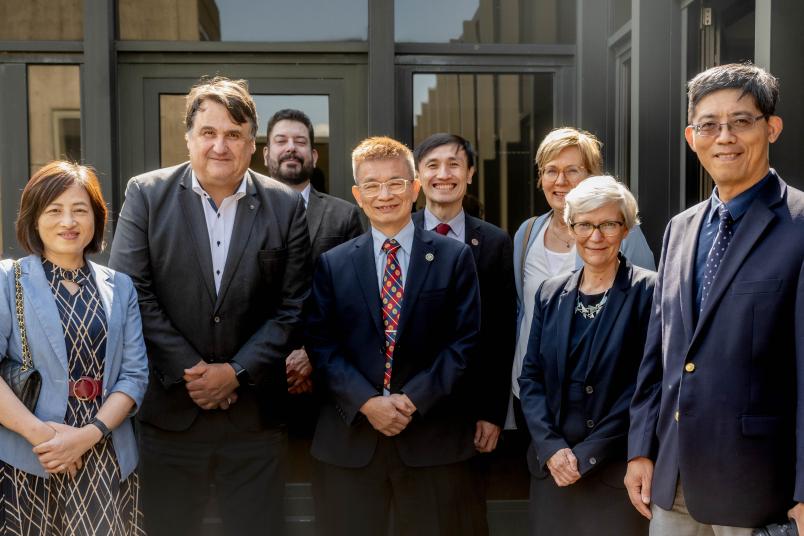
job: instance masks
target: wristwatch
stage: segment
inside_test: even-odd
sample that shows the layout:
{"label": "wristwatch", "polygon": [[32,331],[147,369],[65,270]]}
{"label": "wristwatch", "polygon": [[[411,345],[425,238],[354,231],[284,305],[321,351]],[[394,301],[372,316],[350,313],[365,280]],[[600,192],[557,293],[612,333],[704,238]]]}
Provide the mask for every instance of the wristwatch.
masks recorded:
{"label": "wristwatch", "polygon": [[102,439],[108,439],[111,435],[112,432],[99,418],[95,417],[89,424],[95,426],[102,434]]}
{"label": "wristwatch", "polygon": [[230,366],[234,369],[236,377],[240,386],[244,386],[249,384],[249,375],[247,370],[235,361],[229,361]]}

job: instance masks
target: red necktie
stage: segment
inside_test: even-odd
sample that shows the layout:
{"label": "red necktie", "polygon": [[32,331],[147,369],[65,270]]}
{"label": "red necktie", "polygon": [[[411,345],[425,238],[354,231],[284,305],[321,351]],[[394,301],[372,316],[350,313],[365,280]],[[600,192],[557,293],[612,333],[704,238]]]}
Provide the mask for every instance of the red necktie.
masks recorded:
{"label": "red necktie", "polygon": [[382,284],[381,296],[383,305],[382,312],[385,334],[385,366],[383,384],[383,394],[387,396],[390,392],[390,384],[395,346],[399,319],[404,291],[401,279],[401,268],[397,261],[396,253],[400,247],[399,243],[392,239],[386,239],[381,249],[386,253],[386,261]]}
{"label": "red necktie", "polygon": [[451,229],[451,227],[446,223],[439,223],[435,228],[435,232],[439,233],[438,234],[446,236]]}

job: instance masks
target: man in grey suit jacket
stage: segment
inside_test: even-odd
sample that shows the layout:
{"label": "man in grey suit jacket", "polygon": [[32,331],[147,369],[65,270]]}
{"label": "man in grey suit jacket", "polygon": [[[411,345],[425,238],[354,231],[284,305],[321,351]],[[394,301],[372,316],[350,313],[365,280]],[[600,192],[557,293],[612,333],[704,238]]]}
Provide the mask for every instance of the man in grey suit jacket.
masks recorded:
{"label": "man in grey suit jacket", "polygon": [[226,534],[281,533],[284,525],[282,464],[286,438],[278,416],[286,396],[285,357],[297,344],[297,328],[310,283],[310,247],[302,197],[277,181],[247,169],[256,144],[257,112],[244,81],[216,78],[199,82],[188,95],[185,122],[190,162],[135,177],[129,183],[113,242],[110,265],[130,275],[137,287],[150,366],[150,384],[140,411],[141,472],[147,533],[152,535],[199,534],[210,485],[213,481]]}
{"label": "man in grey suit jacket", "polygon": [[[311,242],[312,262],[314,266],[322,253],[363,233],[358,207],[353,204],[339,198],[322,193],[312,187],[311,180],[318,158],[318,153],[314,146],[314,130],[311,120],[304,112],[294,109],[283,109],[276,112],[267,123],[267,143],[263,150],[264,161],[270,176],[302,194],[305,203],[308,228]],[[309,393],[312,389],[311,373],[312,368],[304,348],[297,348],[286,358],[288,390],[291,394]],[[303,420],[310,421],[309,431],[311,436],[314,423],[300,415]],[[291,419],[291,425],[301,424],[295,419]]]}
{"label": "man in grey suit jacket", "polygon": [[651,536],[681,536],[706,533],[721,536],[750,536],[752,528],[783,520],[786,515],[796,520],[800,534],[804,528],[804,331],[804,193],[787,185],[769,164],[769,145],[779,138],[783,124],[775,112],[779,84],[772,75],[753,65],[731,64],[708,69],[690,81],[686,140],[717,185],[709,199],[672,218],[666,229],[646,345],[631,410],[628,471],[625,480],[631,501],[651,522]]}

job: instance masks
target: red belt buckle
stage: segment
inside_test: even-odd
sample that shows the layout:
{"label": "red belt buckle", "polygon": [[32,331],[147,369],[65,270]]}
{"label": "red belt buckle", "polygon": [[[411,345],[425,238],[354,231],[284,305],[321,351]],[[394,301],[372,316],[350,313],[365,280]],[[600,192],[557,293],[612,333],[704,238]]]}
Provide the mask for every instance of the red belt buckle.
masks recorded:
{"label": "red belt buckle", "polygon": [[101,394],[102,388],[102,384],[100,380],[82,375],[78,380],[69,382],[69,395],[81,401],[92,401]]}

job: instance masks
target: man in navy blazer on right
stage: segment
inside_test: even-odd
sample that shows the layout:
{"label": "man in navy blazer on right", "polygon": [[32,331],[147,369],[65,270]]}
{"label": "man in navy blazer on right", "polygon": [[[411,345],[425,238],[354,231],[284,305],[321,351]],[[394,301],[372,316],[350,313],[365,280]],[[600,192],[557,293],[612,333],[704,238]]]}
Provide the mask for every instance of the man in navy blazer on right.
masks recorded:
{"label": "man in navy blazer on right", "polygon": [[690,80],[686,140],[716,184],[712,197],[674,217],[666,228],[645,352],[631,409],[628,470],[625,481],[632,504],[651,521],[651,536],[678,536],[710,534],[717,536],[749,536],[754,528],[792,518],[804,534],[804,328],[804,193],[787,185],[769,163],[769,145],[779,138],[784,124],[774,113],[779,91],[776,77],[751,64],[730,64],[711,68]]}

